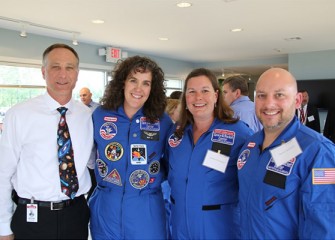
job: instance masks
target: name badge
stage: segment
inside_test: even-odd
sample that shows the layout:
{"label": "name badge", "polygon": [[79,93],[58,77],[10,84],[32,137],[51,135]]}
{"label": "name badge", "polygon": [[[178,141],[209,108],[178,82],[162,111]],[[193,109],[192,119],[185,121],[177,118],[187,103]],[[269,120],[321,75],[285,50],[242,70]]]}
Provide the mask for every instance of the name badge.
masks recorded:
{"label": "name badge", "polygon": [[315,120],[314,116],[312,115],[307,118],[309,122],[311,122]]}
{"label": "name badge", "polygon": [[211,151],[213,150],[208,150],[204,159],[203,164],[205,166],[221,172],[224,173],[227,167],[229,159],[230,158],[226,156],[217,152]]}
{"label": "name badge", "polygon": [[38,205],[36,204],[27,204],[26,207],[27,212],[26,221],[29,222],[36,222],[34,223],[38,222]]}
{"label": "name badge", "polygon": [[271,154],[276,166],[280,166],[286,163],[297,156],[302,153],[302,151],[295,137],[289,141],[271,150],[270,151]]}

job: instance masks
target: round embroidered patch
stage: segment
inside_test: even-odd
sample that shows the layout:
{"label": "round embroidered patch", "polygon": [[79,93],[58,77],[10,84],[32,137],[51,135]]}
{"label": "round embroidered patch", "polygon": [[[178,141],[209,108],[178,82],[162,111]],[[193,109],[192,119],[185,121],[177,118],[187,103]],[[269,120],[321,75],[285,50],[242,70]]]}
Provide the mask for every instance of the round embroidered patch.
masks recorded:
{"label": "round embroidered patch", "polygon": [[242,169],[246,162],[248,157],[249,157],[250,153],[250,150],[249,149],[245,149],[240,155],[238,158],[237,162],[237,166],[238,170]]}
{"label": "round embroidered patch", "polygon": [[113,138],[117,133],[117,126],[112,122],[105,122],[100,128],[99,132],[101,137],[106,140],[109,140]]}
{"label": "round embroidered patch", "polygon": [[149,175],[146,171],[138,169],[138,170],[133,171],[130,176],[129,180],[131,185],[132,186],[137,189],[142,189],[148,185],[149,181]]}
{"label": "round embroidered patch", "polygon": [[175,136],[175,134],[173,134],[169,137],[168,142],[171,148],[172,147],[177,147],[180,143],[182,140],[182,138],[177,138],[179,137]]}
{"label": "round embroidered patch", "polygon": [[105,151],[105,155],[107,159],[113,161],[117,161],[123,156],[123,152],[124,152],[123,148],[121,144],[116,142],[112,142],[106,146]]}

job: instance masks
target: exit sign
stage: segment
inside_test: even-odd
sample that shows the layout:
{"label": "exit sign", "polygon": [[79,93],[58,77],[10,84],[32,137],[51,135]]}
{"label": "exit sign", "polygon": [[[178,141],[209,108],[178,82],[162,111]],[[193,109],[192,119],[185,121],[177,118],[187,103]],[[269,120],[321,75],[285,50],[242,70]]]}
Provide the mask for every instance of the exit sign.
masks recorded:
{"label": "exit sign", "polygon": [[106,53],[106,62],[110,62],[115,63],[120,59],[121,59],[121,50],[120,48],[108,47],[107,46]]}

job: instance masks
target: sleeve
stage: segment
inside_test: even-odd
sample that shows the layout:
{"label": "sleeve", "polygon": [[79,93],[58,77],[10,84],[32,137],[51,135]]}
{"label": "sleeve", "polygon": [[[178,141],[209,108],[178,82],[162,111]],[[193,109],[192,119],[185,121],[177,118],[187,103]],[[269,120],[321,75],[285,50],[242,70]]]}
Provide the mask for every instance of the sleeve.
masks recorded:
{"label": "sleeve", "polygon": [[327,141],[326,143],[322,143],[316,155],[312,154],[314,163],[306,179],[301,188],[301,205],[299,213],[299,236],[300,239],[335,239],[335,230],[334,226],[335,212],[335,147],[332,143]]}
{"label": "sleeve", "polygon": [[13,213],[13,209],[14,205],[11,196],[13,187],[11,179],[16,172],[16,169],[19,157],[20,148],[16,139],[17,133],[16,135],[15,121],[14,117],[8,112],[7,112],[4,123],[3,127],[4,127],[2,135],[0,139],[0,203],[0,236],[4,236],[12,234],[10,226],[11,221]]}

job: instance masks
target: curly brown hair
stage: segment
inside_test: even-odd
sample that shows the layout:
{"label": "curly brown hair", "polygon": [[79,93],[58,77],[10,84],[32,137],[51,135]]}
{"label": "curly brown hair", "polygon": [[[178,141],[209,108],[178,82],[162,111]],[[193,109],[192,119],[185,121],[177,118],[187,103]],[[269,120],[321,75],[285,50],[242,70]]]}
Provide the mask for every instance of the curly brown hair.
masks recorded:
{"label": "curly brown hair", "polygon": [[207,77],[210,81],[214,89],[214,91],[218,93],[217,105],[214,109],[214,117],[226,123],[234,123],[239,120],[233,117],[233,110],[224,102],[222,92],[217,79],[215,75],[209,70],[205,68],[199,68],[193,70],[186,78],[183,89],[183,94],[181,98],[181,110],[179,122],[179,127],[177,127],[175,134],[177,137],[181,138],[184,133],[184,128],[185,130],[186,125],[194,123],[193,115],[191,113],[186,107],[186,98],[185,94],[187,86],[189,79],[194,77],[203,76]]}
{"label": "curly brown hair", "polygon": [[125,82],[129,75],[129,74],[138,72],[142,73],[147,72],[151,72],[152,78],[152,83],[150,93],[148,98],[143,107],[144,116],[148,118],[152,122],[156,120],[163,115],[166,105],[166,96],[165,94],[166,90],[164,86],[164,73],[157,63],[150,59],[150,58],[138,56],[134,56],[126,59],[118,61],[112,73],[112,79],[107,85],[103,96],[101,100],[101,105],[104,109],[111,110],[115,110],[123,104],[125,99],[124,94],[124,90]]}

